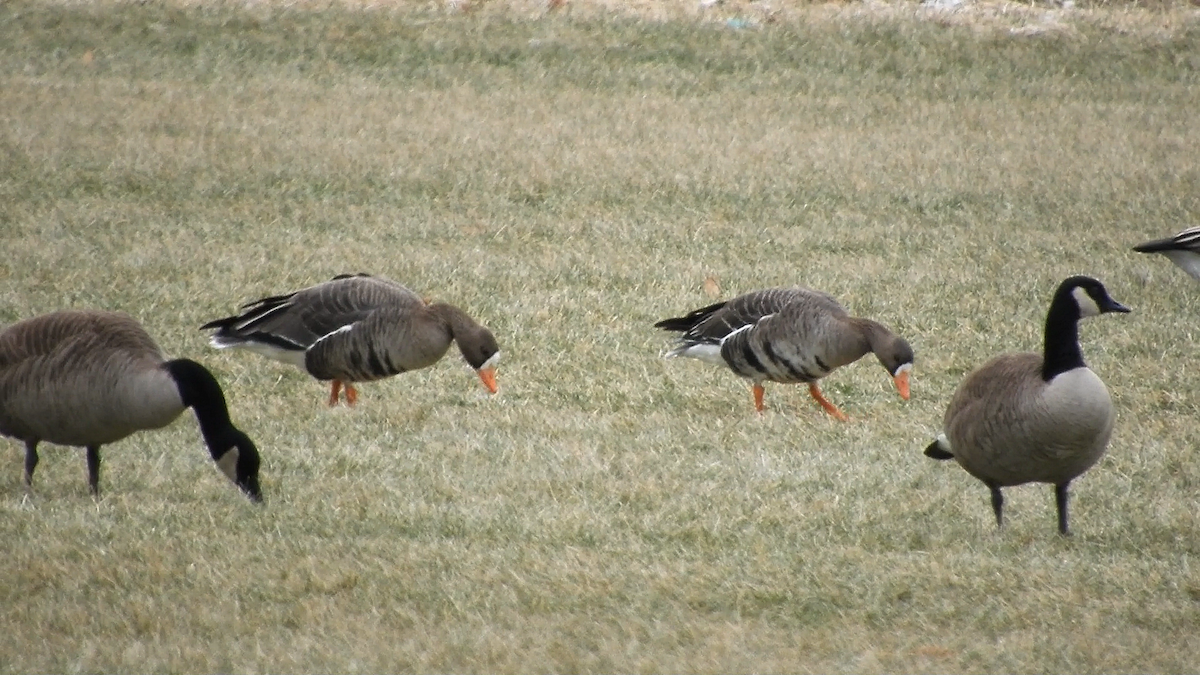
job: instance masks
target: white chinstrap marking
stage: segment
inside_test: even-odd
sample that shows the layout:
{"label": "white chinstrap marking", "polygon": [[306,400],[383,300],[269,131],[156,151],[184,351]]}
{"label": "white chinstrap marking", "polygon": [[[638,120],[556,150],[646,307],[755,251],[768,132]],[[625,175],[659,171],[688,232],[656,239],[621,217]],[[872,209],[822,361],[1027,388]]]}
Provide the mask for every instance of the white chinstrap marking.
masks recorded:
{"label": "white chinstrap marking", "polygon": [[236,468],[240,453],[236,446],[230,449],[216,461],[217,465],[224,474],[233,482],[237,483],[237,475]]}
{"label": "white chinstrap marking", "polygon": [[1101,312],[1099,305],[1083,287],[1076,287],[1071,293],[1077,304],[1081,318],[1098,316]]}

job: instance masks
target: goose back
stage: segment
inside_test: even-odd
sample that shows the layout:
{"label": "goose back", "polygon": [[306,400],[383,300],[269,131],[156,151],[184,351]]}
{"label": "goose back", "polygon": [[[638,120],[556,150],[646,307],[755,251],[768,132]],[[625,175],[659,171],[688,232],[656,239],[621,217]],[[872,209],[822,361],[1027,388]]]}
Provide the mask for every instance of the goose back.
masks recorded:
{"label": "goose back", "polygon": [[15,324],[0,334],[0,433],[27,441],[35,439],[66,445],[90,445],[112,443],[138,430],[166,426],[185,408],[173,378],[163,369],[163,355],[154,341],[134,319],[125,314],[90,311],[64,311],[31,319]]}
{"label": "goose back", "polygon": [[685,342],[717,344],[733,332],[755,324],[765,317],[776,313],[793,303],[801,303],[816,311],[824,311],[836,316],[846,316],[846,310],[831,296],[822,292],[797,286],[767,289],[751,292],[694,311],[682,317],[660,321],[654,326],[668,330],[681,332],[680,339]]}
{"label": "goose back", "polygon": [[1030,482],[1065,483],[1084,473],[1102,457],[1111,435],[1115,419],[1110,394],[1101,380],[1088,367],[1078,367],[1059,374],[1048,381],[1042,379],[1043,356],[1034,352],[998,356],[977,369],[960,385],[946,411],[943,428],[954,457],[965,470],[987,484],[1006,486]]}
{"label": "goose back", "polygon": [[364,320],[381,307],[415,310],[425,305],[423,300],[410,289],[389,280],[363,274],[338,276],[331,280],[288,294],[266,297],[244,305],[241,314],[212,321],[203,325],[202,329],[218,329],[212,338],[212,344],[218,348],[243,347],[272,358],[304,368],[306,360],[304,352],[318,341],[338,330]]}

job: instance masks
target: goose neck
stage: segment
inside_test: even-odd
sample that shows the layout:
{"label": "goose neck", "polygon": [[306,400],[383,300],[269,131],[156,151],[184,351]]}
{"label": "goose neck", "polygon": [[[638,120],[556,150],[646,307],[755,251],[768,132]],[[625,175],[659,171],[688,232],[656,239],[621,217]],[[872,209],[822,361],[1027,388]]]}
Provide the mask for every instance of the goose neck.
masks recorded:
{"label": "goose neck", "polygon": [[462,310],[455,306],[444,303],[435,303],[429,306],[430,311],[443,320],[449,328],[452,335],[456,338],[476,328],[478,324]]}
{"label": "goose neck", "polygon": [[1059,374],[1085,365],[1078,338],[1079,309],[1070,293],[1059,293],[1055,298],[1048,312],[1045,325],[1042,376],[1044,381],[1049,381]]}
{"label": "goose neck", "polygon": [[206,368],[195,362],[188,359],[178,359],[167,363],[166,368],[174,380],[184,406],[192,409],[196,417],[202,434],[214,460],[219,458],[230,445],[228,439],[231,431],[236,431],[232,424],[223,392],[215,378]]}

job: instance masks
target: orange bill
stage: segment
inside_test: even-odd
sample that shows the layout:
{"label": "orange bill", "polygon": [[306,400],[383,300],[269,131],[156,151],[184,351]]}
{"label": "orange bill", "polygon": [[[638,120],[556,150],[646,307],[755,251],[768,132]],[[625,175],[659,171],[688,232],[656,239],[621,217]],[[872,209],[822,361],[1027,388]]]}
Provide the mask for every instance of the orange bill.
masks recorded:
{"label": "orange bill", "polygon": [[496,379],[496,371],[495,367],[486,367],[478,370],[477,372],[481,380],[490,393],[494,394],[498,392],[498,385]]}
{"label": "orange bill", "polygon": [[902,399],[909,400],[910,396],[909,370],[905,369],[895,375],[894,378],[895,385]]}

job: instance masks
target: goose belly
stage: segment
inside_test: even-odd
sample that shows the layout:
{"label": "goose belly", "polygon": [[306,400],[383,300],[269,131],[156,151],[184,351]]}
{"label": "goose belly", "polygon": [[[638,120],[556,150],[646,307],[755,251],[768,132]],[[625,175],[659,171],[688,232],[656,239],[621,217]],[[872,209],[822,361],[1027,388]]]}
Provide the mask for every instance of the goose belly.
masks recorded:
{"label": "goose belly", "polygon": [[1114,421],[1111,398],[1102,381],[1088,368],[1079,368],[1059,375],[1043,387],[1039,395],[1011,414],[997,414],[977,422],[975,429],[961,429],[950,440],[956,456],[965,469],[980,479],[1004,485],[1015,485],[1029,482],[1060,483],[1071,480],[1085,472],[1101,458],[1111,437]]}
{"label": "goose belly", "polygon": [[415,341],[401,345],[382,344],[367,338],[355,339],[354,335],[319,341],[306,354],[305,367],[310,374],[321,380],[337,379],[347,382],[365,382],[383,379],[409,371],[421,369],[433,365],[447,352],[448,344],[427,345]]}
{"label": "goose belly", "polygon": [[795,344],[756,339],[751,334],[742,333],[725,340],[721,346],[721,356],[728,366],[737,374],[756,381],[769,381],[781,383],[810,383],[828,375],[832,369],[814,352]]}

